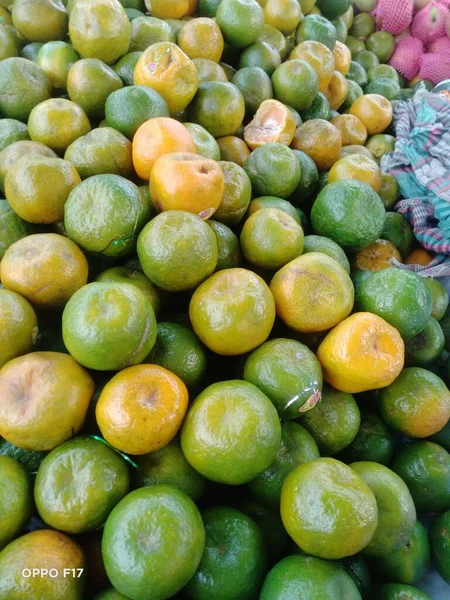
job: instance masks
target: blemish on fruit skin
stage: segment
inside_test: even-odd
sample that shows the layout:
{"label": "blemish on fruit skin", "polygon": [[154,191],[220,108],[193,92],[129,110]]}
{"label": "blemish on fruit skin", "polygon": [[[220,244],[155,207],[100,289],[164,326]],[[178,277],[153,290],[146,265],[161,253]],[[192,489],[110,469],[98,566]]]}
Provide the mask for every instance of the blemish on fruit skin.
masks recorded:
{"label": "blemish on fruit skin", "polygon": [[157,68],[157,64],[153,62],[147,65],[147,70],[151,73],[153,74],[155,72]]}

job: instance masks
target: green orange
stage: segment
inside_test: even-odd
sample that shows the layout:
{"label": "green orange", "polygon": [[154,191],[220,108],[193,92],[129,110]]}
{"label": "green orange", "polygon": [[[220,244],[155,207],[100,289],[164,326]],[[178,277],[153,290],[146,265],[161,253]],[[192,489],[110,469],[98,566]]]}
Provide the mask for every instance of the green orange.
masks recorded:
{"label": "green orange", "polygon": [[420,440],[412,442],[399,450],[391,464],[392,470],[400,476],[409,488],[418,512],[436,512],[440,513],[450,509],[450,454],[441,446],[433,442]]}
{"label": "green orange", "polygon": [[331,560],[340,559],[357,553],[365,548],[375,533],[378,521],[378,511],[375,497],[367,484],[349,467],[333,458],[319,458],[297,467],[289,474],[284,483],[281,496],[281,515],[287,531],[301,550],[314,556]]}
{"label": "green orange", "polygon": [[294,340],[280,338],[271,340],[263,344],[249,355],[244,365],[243,376],[245,380],[255,385],[267,395],[277,409],[279,415],[282,420],[289,420],[298,418],[320,401],[322,393],[322,375],[319,363],[313,353],[303,344]]}
{"label": "green orange", "polygon": [[63,337],[66,347],[79,363],[89,368],[99,370],[118,370],[142,362],[154,345],[156,338],[156,323],[153,309],[148,299],[138,288],[129,284],[118,284],[107,282],[95,282],[83,287],[72,297],[73,301],[67,303],[63,315]]}
{"label": "green orange", "polygon": [[154,597],[165,598],[171,597],[187,584],[198,568],[203,552],[205,540],[205,531],[199,511],[191,499],[181,491],[170,485],[161,484],[135,490],[129,494],[114,508],[105,525],[102,541],[102,553],[108,578],[119,592],[130,595],[137,600],[148,598],[149,585]]}
{"label": "green orange", "polygon": [[[86,58],[76,61],[68,73],[67,82],[67,90],[70,99],[81,107],[89,117],[100,119],[105,115],[105,104],[107,99],[113,92],[122,88],[122,82],[118,74],[110,67],[102,61],[97,58]],[[95,80],[95,86],[92,85]]]}
{"label": "green orange", "polygon": [[68,441],[54,449],[44,460],[39,469],[34,488],[34,496],[38,512],[42,519],[54,529],[74,534],[95,530],[104,524],[112,508],[129,492],[129,476],[128,465],[121,456],[105,444],[89,437],[79,437]]}
{"label": "green orange", "polygon": [[[212,507],[203,511],[202,517],[205,528],[205,549],[198,570],[186,587],[186,591],[189,597],[199,600],[207,600],[212,597],[219,598],[225,589],[228,596],[232,598],[252,598],[259,590],[264,576],[267,563],[267,550],[263,536],[257,524],[247,515],[233,508],[227,507]],[[234,575],[231,581],[229,575],[232,568]]]}
{"label": "green orange", "polygon": [[372,556],[385,556],[402,548],[411,538],[416,522],[416,511],[412,497],[404,481],[392,471],[383,465],[368,461],[352,463],[350,467],[358,474],[369,487],[376,498],[378,510],[378,524],[374,535],[368,545],[364,548],[363,553]]}
{"label": "green orange", "polygon": [[360,412],[354,397],[350,394],[333,389],[331,386],[325,385],[322,392],[322,398],[317,404],[304,414],[300,415],[300,422],[309,432],[318,445],[322,456],[327,456],[336,454],[348,446],[354,439],[359,429],[361,421]]}
{"label": "green orange", "polygon": [[105,175],[90,177],[74,188],[67,201],[65,207],[64,223],[68,236],[83,249],[91,252],[100,253],[106,256],[120,256],[127,255],[134,249],[138,233],[143,226],[149,209],[143,206],[139,189],[135,184],[118,175]]}
{"label": "green orange", "polygon": [[168,322],[159,322],[157,330],[157,339],[154,347],[149,355],[146,359],[146,363],[157,364],[167,369],[179,377],[185,384],[189,388],[194,388],[200,384],[206,372],[207,364],[207,357],[204,349],[194,332],[188,327],[180,323]]}
{"label": "green orange", "polygon": [[[39,66],[30,61],[23,58],[11,57],[1,61],[0,72],[0,110],[5,117],[15,119],[26,122],[33,108],[40,103],[45,101],[51,97],[51,86],[50,81]],[[29,82],[33,82],[31,86]]]}
{"label": "green orange", "polygon": [[241,247],[244,257],[251,263],[259,267],[275,271],[302,254],[304,237],[302,229],[294,219],[281,210],[268,208],[260,210],[252,214],[246,221],[242,230],[240,238]]}
{"label": "green orange", "polygon": [[195,502],[201,497],[205,489],[206,480],[188,463],[182,451],[179,439],[177,436],[174,440],[159,450],[154,451],[144,455],[136,456],[133,459],[140,468],[133,473],[133,482],[136,487],[153,486],[157,484],[168,484],[176,487],[186,494]]}
{"label": "green orange", "polygon": [[275,306],[272,294],[263,279],[253,272],[240,268],[223,270],[211,276],[196,289],[190,303],[189,314],[194,330],[202,342],[215,353],[223,355],[239,355],[250,351],[264,342],[269,335],[275,321]]}
{"label": "green orange", "polygon": [[198,216],[186,211],[171,210],[162,213],[156,217],[145,226],[138,238],[138,255],[143,269],[149,279],[156,285],[168,291],[182,291],[195,288],[210,275],[214,272],[217,263],[218,251],[216,239],[213,232],[203,220]]}
{"label": "green orange", "polygon": [[10,542],[20,534],[32,514],[33,508],[31,479],[25,468],[18,462],[8,456],[0,456],[0,476],[1,488],[0,497],[1,517],[0,522],[1,526],[0,545],[0,552]]}
{"label": "green orange", "polygon": [[276,410],[267,396],[251,383],[236,380],[213,384],[205,389],[196,399],[188,412],[181,431],[181,443],[183,451],[188,461],[197,471],[210,480],[231,485],[238,485],[248,482],[267,469],[276,457],[281,439],[281,428]]}

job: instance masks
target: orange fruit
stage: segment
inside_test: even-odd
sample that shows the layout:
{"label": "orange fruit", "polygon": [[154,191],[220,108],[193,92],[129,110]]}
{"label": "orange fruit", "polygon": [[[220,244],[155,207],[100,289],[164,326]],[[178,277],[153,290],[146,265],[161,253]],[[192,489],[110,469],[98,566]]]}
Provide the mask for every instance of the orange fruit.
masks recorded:
{"label": "orange fruit", "polygon": [[216,140],[220,150],[221,160],[228,162],[233,162],[242,167],[250,154],[250,150],[246,144],[241,138],[234,136],[225,136]]}
{"label": "orange fruit", "polygon": [[304,61],[311,65],[317,74],[319,82],[319,91],[323,93],[326,91],[331,81],[335,68],[334,56],[327,46],[317,41],[310,40],[299,43],[292,51],[289,59],[299,59]]}
{"label": "orange fruit", "polygon": [[318,348],[317,356],[322,366],[324,380],[338,390],[352,394],[382,388],[391,384],[398,376],[403,369],[405,347],[399,332],[380,317],[372,313],[362,312],[353,314],[338,325],[327,335]]}
{"label": "orange fruit", "polygon": [[353,154],[340,159],[331,167],[328,177],[328,183],[349,179],[361,181],[370,185],[378,194],[382,185],[382,175],[380,167],[374,160],[358,154]]}
{"label": "orange fruit", "polygon": [[179,19],[191,13],[192,8],[195,8],[195,4],[190,0],[145,0],[146,7],[153,17],[164,19]]}
{"label": "orange fruit", "polygon": [[77,363],[70,355],[57,352],[33,352],[10,361],[0,370],[0,392],[2,399],[0,406],[0,435],[9,442],[21,448],[39,451],[51,450],[77,434],[82,428],[94,390],[94,383],[88,372]]}
{"label": "orange fruit", "polygon": [[205,58],[218,63],[222,56],[224,45],[223,37],[220,28],[214,20],[209,18],[198,18],[188,21],[182,28],[178,37],[178,45],[190,59],[201,58]]}
{"label": "orange fruit", "polygon": [[353,260],[353,266],[355,270],[359,270],[378,271],[387,268],[392,267],[391,259],[394,258],[401,262],[402,258],[399,252],[392,242],[383,239],[379,239],[367,247],[356,254]]}
{"label": "orange fruit", "polygon": [[153,167],[150,179],[150,186],[152,202],[158,212],[169,210],[182,210],[195,213],[205,219],[211,217],[220,205],[224,190],[224,178],[222,170],[217,162],[193,153],[173,153],[160,157]]}
{"label": "orange fruit", "polygon": [[29,235],[13,243],[6,252],[0,264],[0,273],[3,286],[22,295],[35,306],[45,308],[56,308],[64,305],[75,292],[87,283],[88,275],[88,263],[83,253],[77,245],[66,237],[58,234],[49,233]]}
{"label": "orange fruit", "polygon": [[303,17],[303,14],[298,0],[266,0],[264,4],[264,15],[266,24],[274,27],[283,33],[283,35],[288,36],[294,32]]}
{"label": "orange fruit", "polygon": [[404,435],[413,438],[426,438],[437,433],[448,423],[450,416],[450,392],[442,379],[435,374],[425,369],[417,367],[412,367],[404,369],[398,378],[389,386],[381,391],[379,396],[381,413],[387,424]]}
{"label": "orange fruit", "polygon": [[132,155],[134,167],[139,177],[144,180],[149,180],[154,165],[159,158],[164,155],[175,152],[186,152],[195,153],[195,145],[192,136],[184,125],[173,119],[165,117],[157,117],[147,121],[139,127],[133,139]]}
{"label": "orange fruit", "polygon": [[192,60],[197,70],[198,80],[200,84],[204,82],[214,81],[219,82],[228,83],[228,79],[226,75],[224,70],[221,65],[209,59],[205,58],[195,58]]}
{"label": "orange fruit", "polygon": [[170,113],[174,115],[184,110],[192,100],[198,89],[198,76],[196,66],[183,51],[175,44],[171,42],[158,42],[148,47],[139,58],[134,69],[134,84],[139,85],[145,85],[157,91],[166,100]]}
{"label": "orange fruit", "polygon": [[338,110],[342,105],[345,101],[347,97],[349,89],[349,84],[347,79],[338,71],[334,71],[332,78],[327,88],[324,93],[329,102],[331,110]]}
{"label": "orange fruit", "polygon": [[295,135],[296,127],[296,123],[293,115],[291,111],[287,106],[276,100],[266,100],[261,104],[252,120],[244,129],[244,140],[247,145],[252,150],[265,144],[278,142],[289,147]]}
{"label": "orange fruit", "polygon": [[188,405],[188,392],[184,383],[173,373],[158,365],[147,365],[143,364],[126,368],[113,377],[102,390],[96,408],[96,419],[103,436],[112,446],[126,453],[141,455],[156,451],[165,446],[174,438],[183,421]]}
{"label": "orange fruit", "polygon": [[346,76],[349,71],[352,58],[351,53],[347,46],[341,42],[337,41],[333,50],[333,55],[335,63],[335,70]]}
{"label": "orange fruit", "polygon": [[434,258],[429,252],[422,248],[418,248],[410,252],[410,253],[406,258],[404,262],[408,265],[415,264],[426,266],[431,263]]}
{"label": "orange fruit", "polygon": [[392,105],[389,100],[378,94],[366,94],[356,99],[356,100],[350,108],[349,113],[359,118],[366,127],[367,131],[370,136],[381,133],[390,125],[393,117],[393,110]]}
{"label": "orange fruit", "polygon": [[290,329],[305,333],[311,333],[325,331],[338,324],[350,314],[354,303],[354,290],[352,282],[347,272],[336,260],[324,254],[317,252],[310,252],[291,261],[277,272],[271,281],[270,288],[275,300],[277,314]]}
{"label": "orange fruit", "polygon": [[342,145],[345,146],[359,145],[363,146],[368,138],[367,130],[365,126],[355,115],[344,114],[334,117],[330,122],[341,132],[342,140]]}
{"label": "orange fruit", "polygon": [[200,285],[193,294],[190,304],[189,311],[190,319],[195,332],[204,344],[215,353],[228,356],[243,354],[252,350],[264,342],[269,335],[275,321],[275,305],[273,297],[267,285],[261,277],[251,271],[240,268],[233,268],[223,270],[213,275]]}
{"label": "orange fruit", "polygon": [[339,154],[342,147],[342,137],[340,131],[333,125],[327,121],[320,119],[311,119],[297,128],[292,145],[293,148],[304,152],[313,159],[317,167],[321,170],[329,170],[339,158]]}

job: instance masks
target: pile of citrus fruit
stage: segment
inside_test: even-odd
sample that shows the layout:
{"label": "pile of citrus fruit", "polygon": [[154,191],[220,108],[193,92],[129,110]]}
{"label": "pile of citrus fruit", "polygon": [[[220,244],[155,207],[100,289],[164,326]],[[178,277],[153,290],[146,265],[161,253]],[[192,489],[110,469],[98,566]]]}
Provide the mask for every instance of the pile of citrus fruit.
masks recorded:
{"label": "pile of citrus fruit", "polygon": [[440,283],[401,268],[401,262],[427,264],[433,257],[416,246],[409,223],[393,209],[399,197],[398,183],[379,168],[382,156],[394,148],[393,104],[414,90],[387,62],[392,52],[392,39],[378,34],[363,1],[325,0],[0,0],[0,291],[0,600],[253,600],[426,600],[423,578],[433,564],[435,581],[450,580],[450,315],[448,293]]}

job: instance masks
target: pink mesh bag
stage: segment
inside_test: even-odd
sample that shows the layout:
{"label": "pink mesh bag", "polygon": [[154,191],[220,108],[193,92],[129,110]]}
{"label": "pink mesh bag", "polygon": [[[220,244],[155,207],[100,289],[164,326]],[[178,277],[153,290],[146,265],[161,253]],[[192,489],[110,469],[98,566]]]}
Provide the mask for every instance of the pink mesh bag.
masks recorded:
{"label": "pink mesh bag", "polygon": [[434,52],[438,54],[450,54],[450,39],[446,36],[445,36],[438,39],[430,44],[427,49],[428,52]]}
{"label": "pink mesh bag", "polygon": [[416,76],[419,70],[424,49],[423,43],[419,39],[408,37],[400,41],[397,45],[393,55],[389,61],[389,64],[405,77],[410,80]]}
{"label": "pink mesh bag", "polygon": [[387,31],[394,35],[397,35],[403,32],[412,22],[414,5],[413,4],[413,0],[379,0],[378,5],[372,13],[376,20],[378,30]]}
{"label": "pink mesh bag", "polygon": [[413,37],[417,38],[424,42],[425,46],[429,44],[445,35],[445,21],[449,13],[447,7],[440,1],[433,0],[426,7],[421,10],[414,16],[411,29]]}
{"label": "pink mesh bag", "polygon": [[422,56],[420,70],[420,77],[436,84],[447,79],[450,79],[450,54],[445,54],[427,53]]}

